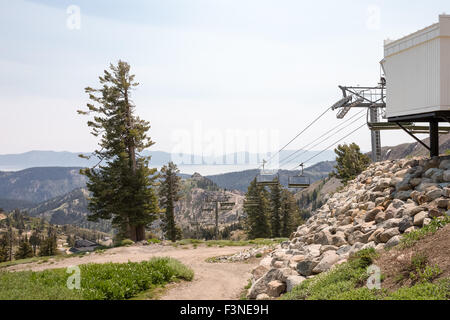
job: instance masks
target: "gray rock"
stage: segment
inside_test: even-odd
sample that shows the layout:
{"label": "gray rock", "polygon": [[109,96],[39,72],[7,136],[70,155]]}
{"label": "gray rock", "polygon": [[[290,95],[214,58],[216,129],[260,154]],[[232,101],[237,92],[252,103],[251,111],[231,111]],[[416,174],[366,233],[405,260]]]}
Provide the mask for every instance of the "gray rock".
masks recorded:
{"label": "gray rock", "polygon": [[389,239],[389,241],[385,244],[385,248],[390,248],[395,246],[399,244],[401,239],[401,237],[402,236],[399,235],[395,236]]}
{"label": "gray rock", "polygon": [[344,232],[340,231],[338,232],[336,232],[336,234],[332,236],[332,242],[331,244],[335,246],[339,247],[343,245],[347,244],[345,237],[345,236]]}
{"label": "gray rock", "polygon": [[434,200],[441,197],[443,194],[443,193],[442,189],[434,189],[434,190],[427,191],[425,195],[431,200]]}
{"label": "gray rock", "polygon": [[409,228],[413,226],[413,224],[412,219],[408,217],[404,217],[400,222],[398,226],[399,231],[402,233],[403,233]]}
{"label": "gray rock", "polygon": [[343,255],[349,252],[352,248],[352,246],[350,245],[345,245],[341,247],[336,251],[337,256],[338,255]]}
{"label": "gray rock", "polygon": [[321,273],[329,270],[335,263],[339,261],[340,257],[336,254],[337,253],[332,251],[329,251],[325,252],[320,262],[313,268],[312,272],[315,274]]}
{"label": "gray rock", "polygon": [[386,230],[379,235],[379,241],[383,243],[390,241],[388,240],[395,236],[400,234],[399,229],[397,228],[392,228]]}
{"label": "gray rock", "polygon": [[305,276],[310,276],[312,273],[312,271],[317,264],[319,264],[315,261],[311,260],[306,260],[299,262],[297,265],[297,271],[300,275]]}
{"label": "gray rock", "polygon": [[382,207],[375,207],[375,208],[367,212],[364,218],[364,221],[367,222],[373,221],[378,213],[383,211],[384,208]]}
{"label": "gray rock", "polygon": [[420,228],[423,224],[425,218],[427,218],[428,214],[427,212],[423,211],[421,212],[420,212],[414,216],[414,220],[413,222],[414,226],[419,226]]}
{"label": "gray rock", "polygon": [[286,292],[291,292],[293,288],[301,284],[306,278],[301,276],[295,275],[291,276],[289,276],[286,280]]}
{"label": "gray rock", "polygon": [[259,294],[256,298],[256,300],[270,300],[269,294],[268,296],[266,293],[261,293],[263,294]]}
{"label": "gray rock", "polygon": [[446,170],[445,172],[444,170],[443,177],[443,181],[448,182],[450,182],[450,170]]}

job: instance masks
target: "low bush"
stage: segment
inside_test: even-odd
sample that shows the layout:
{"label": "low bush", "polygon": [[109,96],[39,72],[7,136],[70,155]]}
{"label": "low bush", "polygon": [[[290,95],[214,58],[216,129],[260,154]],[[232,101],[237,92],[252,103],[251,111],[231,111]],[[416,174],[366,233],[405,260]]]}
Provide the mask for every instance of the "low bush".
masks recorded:
{"label": "low bush", "polygon": [[425,226],[420,229],[414,231],[403,235],[399,245],[401,249],[402,248],[407,248],[411,247],[418,241],[422,239],[426,236],[430,234],[434,234],[438,230],[442,228],[450,222],[450,216],[444,216],[446,217],[434,218],[431,223]]}
{"label": "low bush", "polygon": [[169,258],[154,258],[150,260],[137,263],[133,262],[123,263],[90,264],[80,265],[81,285],[80,290],[68,290],[67,285],[67,280],[70,274],[66,273],[66,269],[56,269],[37,272],[0,272],[0,299],[9,299],[13,300],[30,299],[50,300],[71,299],[108,300],[128,299],[142,292],[180,279],[189,281],[193,279],[193,271],[176,260]]}

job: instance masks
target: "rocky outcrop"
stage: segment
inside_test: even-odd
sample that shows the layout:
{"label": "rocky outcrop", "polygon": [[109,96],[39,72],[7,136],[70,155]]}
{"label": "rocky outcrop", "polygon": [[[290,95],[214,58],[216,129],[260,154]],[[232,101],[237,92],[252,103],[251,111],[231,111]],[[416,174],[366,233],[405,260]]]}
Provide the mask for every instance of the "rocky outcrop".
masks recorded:
{"label": "rocky outcrop", "polygon": [[257,272],[253,272],[252,285],[247,298],[267,297],[274,298],[298,285],[306,279],[329,270],[338,264],[345,262],[353,254],[360,250],[371,247],[377,250],[392,247],[400,243],[402,234],[411,232],[431,222],[431,219],[449,214],[450,204],[450,156],[430,159],[394,160],[372,164],[354,180],[339,192],[332,195],[323,206],[314,212],[313,216],[292,235],[290,240],[281,244],[262,261]]}

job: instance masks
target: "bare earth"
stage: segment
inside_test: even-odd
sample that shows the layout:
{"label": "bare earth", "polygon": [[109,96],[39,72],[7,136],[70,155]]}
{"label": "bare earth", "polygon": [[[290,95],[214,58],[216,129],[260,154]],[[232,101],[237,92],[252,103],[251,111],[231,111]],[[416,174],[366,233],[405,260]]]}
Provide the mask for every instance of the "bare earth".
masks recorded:
{"label": "bare earth", "polygon": [[237,253],[250,247],[225,247],[221,248],[215,247],[198,246],[196,249],[155,245],[149,246],[137,246],[114,248],[102,253],[89,254],[82,257],[76,257],[59,260],[54,261],[50,260],[46,263],[35,263],[23,264],[9,267],[7,270],[12,271],[19,271],[28,270],[39,271],[47,269],[60,268],[90,263],[101,263],[112,262],[121,263],[130,261],[135,262],[146,260],[152,257],[173,257],[194,270],[194,279],[190,282],[183,282],[169,285],[167,290],[163,293],[162,300],[230,300],[239,299],[240,294],[250,278],[250,271],[258,264],[257,260],[245,263],[206,263],[205,259],[216,256],[227,255]]}

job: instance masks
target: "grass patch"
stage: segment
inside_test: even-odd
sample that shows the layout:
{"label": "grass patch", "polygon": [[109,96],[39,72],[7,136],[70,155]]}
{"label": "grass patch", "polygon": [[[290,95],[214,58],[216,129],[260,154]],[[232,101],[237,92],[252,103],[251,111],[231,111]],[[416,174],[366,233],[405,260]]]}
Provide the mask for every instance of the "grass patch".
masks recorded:
{"label": "grass patch", "polygon": [[370,266],[377,255],[374,249],[372,248],[360,251],[347,262],[340,265],[327,273],[323,273],[313,278],[304,281],[290,292],[282,297],[283,300],[345,300],[350,299],[354,300],[367,299],[371,300],[376,299],[377,292],[362,288],[362,286],[368,278],[367,267]]}
{"label": "grass patch", "polygon": [[192,270],[176,260],[169,258],[154,258],[150,260],[137,263],[132,262],[124,263],[88,264],[80,266],[81,276],[81,290],[68,290],[66,283],[70,274],[66,273],[66,269],[55,269],[38,272],[27,271],[21,272],[0,272],[0,300],[19,300],[30,299],[47,300],[76,299],[99,300],[118,300],[131,298],[148,290],[157,288],[175,280],[192,280],[194,275]]}
{"label": "grass patch", "polygon": [[436,233],[436,231],[442,228],[450,222],[450,216],[446,216],[442,218],[434,218],[431,223],[425,226],[418,230],[403,235],[399,245],[399,247],[403,249],[411,247],[418,241],[422,239],[427,235]]}
{"label": "grass patch", "polygon": [[[440,269],[436,266],[427,266],[425,257],[418,255],[412,260],[409,268],[416,280],[414,285],[410,287],[404,287],[394,292],[388,292],[384,289],[380,290],[374,289],[370,289],[365,286],[368,278],[367,268],[372,264],[377,255],[374,249],[373,248],[360,251],[347,262],[340,265],[328,272],[320,274],[313,278],[304,281],[290,292],[281,297],[282,300],[445,300],[450,298],[450,278],[441,280],[436,283],[431,283],[440,273]],[[400,282],[405,279],[405,275],[399,275],[396,281]]]}
{"label": "grass patch", "polygon": [[249,279],[246,286],[244,288],[241,292],[240,296],[240,300],[247,300],[248,289],[249,291],[250,287],[251,289],[252,283],[251,279]]}

